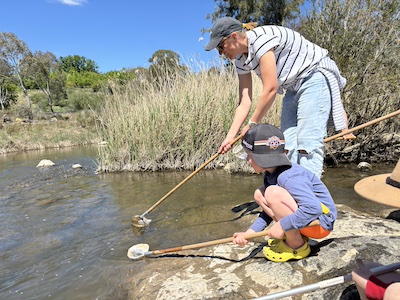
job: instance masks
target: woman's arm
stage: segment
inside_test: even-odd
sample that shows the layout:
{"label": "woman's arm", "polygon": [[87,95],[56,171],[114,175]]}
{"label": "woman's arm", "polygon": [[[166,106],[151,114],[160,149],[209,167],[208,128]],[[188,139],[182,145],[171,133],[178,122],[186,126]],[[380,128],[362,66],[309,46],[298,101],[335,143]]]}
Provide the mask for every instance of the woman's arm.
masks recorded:
{"label": "woman's arm", "polygon": [[275,56],[272,50],[270,50],[261,57],[260,62],[260,67],[261,77],[263,88],[258,102],[254,112],[250,119],[252,122],[261,123],[262,119],[272,105],[275,99],[276,94],[278,90],[278,83],[276,67]]}
{"label": "woman's arm", "polygon": [[231,148],[230,142],[235,138],[237,133],[239,132],[240,128],[246,119],[250,111],[252,102],[252,79],[251,72],[247,74],[239,75],[239,104],[235,111],[234,119],[229,130],[226,139],[222,143],[218,152],[220,153],[224,153],[228,152]]}

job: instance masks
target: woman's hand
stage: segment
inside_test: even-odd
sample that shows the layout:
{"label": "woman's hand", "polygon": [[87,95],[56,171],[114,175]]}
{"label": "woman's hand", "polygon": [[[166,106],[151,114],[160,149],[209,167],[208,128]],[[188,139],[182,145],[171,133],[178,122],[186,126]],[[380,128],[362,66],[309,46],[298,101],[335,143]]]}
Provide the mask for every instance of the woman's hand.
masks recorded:
{"label": "woman's hand", "polygon": [[[344,135],[343,134],[343,139],[345,140],[349,140],[348,141],[356,139],[356,136],[352,133],[348,133]],[[349,129],[346,129],[344,130],[341,131],[344,132],[348,130]]]}
{"label": "woman's hand", "polygon": [[232,148],[231,143],[233,140],[233,138],[231,138],[227,137],[222,143],[218,151],[218,153],[223,154],[224,154],[231,150]]}

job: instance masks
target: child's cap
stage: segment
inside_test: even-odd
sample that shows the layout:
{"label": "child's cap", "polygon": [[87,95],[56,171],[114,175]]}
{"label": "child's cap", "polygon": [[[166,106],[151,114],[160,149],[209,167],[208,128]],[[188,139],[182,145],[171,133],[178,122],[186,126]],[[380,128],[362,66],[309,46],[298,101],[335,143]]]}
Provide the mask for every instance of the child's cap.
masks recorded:
{"label": "child's cap", "polygon": [[284,144],[285,146],[284,136],[282,132],[277,128],[269,124],[259,124],[250,128],[245,134],[242,140],[242,144],[244,148],[250,151],[255,162],[260,168],[268,168],[282,166],[291,166],[291,163],[285,153]]}

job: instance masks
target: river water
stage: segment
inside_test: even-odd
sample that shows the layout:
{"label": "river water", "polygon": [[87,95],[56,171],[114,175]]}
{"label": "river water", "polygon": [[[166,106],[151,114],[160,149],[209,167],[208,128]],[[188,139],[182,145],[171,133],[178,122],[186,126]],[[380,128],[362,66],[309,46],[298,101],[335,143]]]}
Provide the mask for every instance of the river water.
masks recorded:
{"label": "river water", "polygon": [[[126,255],[128,248],[139,243],[148,243],[151,251],[228,237],[234,232],[244,230],[243,225],[233,219],[241,213],[232,213],[231,208],[239,204],[251,201],[254,189],[262,184],[261,175],[228,174],[222,170],[210,171],[202,170],[147,215],[153,221],[144,231],[131,226],[131,217],[144,212],[180,182],[188,176],[190,172],[136,173],[96,174],[96,163],[97,149],[92,146],[62,150],[33,151],[0,156],[0,299],[125,299],[125,292],[120,290],[121,283],[131,276],[140,276],[140,269],[146,266],[145,260],[137,261],[129,260]],[[354,164],[325,169],[324,180],[337,204],[345,204],[363,212],[375,213],[388,208],[362,199],[353,190],[354,184],[363,177],[392,171],[394,166],[380,165],[367,174],[360,172]],[[57,164],[53,167],[35,168],[41,159],[49,159]],[[83,169],[73,169],[72,164],[80,164]]]}

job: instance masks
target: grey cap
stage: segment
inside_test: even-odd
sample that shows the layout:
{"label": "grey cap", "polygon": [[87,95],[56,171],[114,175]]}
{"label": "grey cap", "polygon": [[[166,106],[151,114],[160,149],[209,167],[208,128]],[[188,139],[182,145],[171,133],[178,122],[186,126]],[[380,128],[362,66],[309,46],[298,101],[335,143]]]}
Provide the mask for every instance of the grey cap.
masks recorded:
{"label": "grey cap", "polygon": [[224,37],[228,37],[231,33],[239,31],[243,30],[242,29],[242,23],[235,19],[231,17],[224,17],[216,21],[210,32],[210,39],[209,43],[205,46],[205,51],[209,51],[217,47],[220,42]]}
{"label": "grey cap", "polygon": [[242,146],[249,151],[250,151],[255,162],[260,168],[268,168],[282,166],[291,166],[291,163],[285,153],[285,142],[283,133],[277,128],[269,124],[258,124],[247,131],[243,137],[242,142]]}

